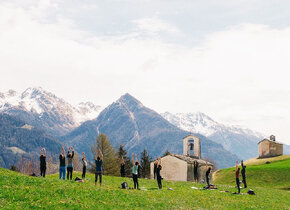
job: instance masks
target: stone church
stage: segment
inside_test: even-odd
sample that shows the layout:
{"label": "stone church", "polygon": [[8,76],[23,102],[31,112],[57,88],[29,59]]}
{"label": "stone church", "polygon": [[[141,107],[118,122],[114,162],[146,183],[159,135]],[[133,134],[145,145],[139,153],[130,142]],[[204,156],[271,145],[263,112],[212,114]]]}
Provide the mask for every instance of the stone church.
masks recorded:
{"label": "stone church", "polygon": [[[201,154],[200,139],[193,135],[187,135],[183,140],[183,155],[179,154],[173,154],[167,155],[161,158],[161,164],[162,166],[161,175],[165,180],[182,181],[194,181],[194,160],[198,163],[197,173],[199,182],[205,180],[206,166],[206,161],[201,158]],[[154,175],[154,164],[155,163],[151,162],[150,169],[151,178],[153,179]],[[208,167],[213,167],[213,164],[208,162]]]}
{"label": "stone church", "polygon": [[283,144],[276,141],[275,136],[271,134],[270,139],[265,139],[261,140],[258,144],[259,158],[275,157],[276,156],[283,155]]}

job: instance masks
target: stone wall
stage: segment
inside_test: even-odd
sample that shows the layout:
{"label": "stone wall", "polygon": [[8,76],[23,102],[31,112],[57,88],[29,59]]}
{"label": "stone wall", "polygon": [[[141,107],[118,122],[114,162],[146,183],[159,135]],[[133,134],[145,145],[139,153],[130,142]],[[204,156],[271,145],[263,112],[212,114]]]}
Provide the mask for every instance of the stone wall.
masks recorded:
{"label": "stone wall", "polygon": [[[187,162],[184,161],[172,156],[169,155],[164,157],[161,160],[162,169],[161,172],[161,176],[166,180],[183,181],[187,181]],[[154,177],[154,163],[152,162],[150,166],[151,167],[150,169],[151,179],[155,178]]]}
{"label": "stone wall", "polygon": [[259,157],[262,158],[267,157],[271,157],[281,155],[283,154],[283,144],[277,143],[273,141],[268,140],[264,140],[260,142],[258,146],[259,153]]}

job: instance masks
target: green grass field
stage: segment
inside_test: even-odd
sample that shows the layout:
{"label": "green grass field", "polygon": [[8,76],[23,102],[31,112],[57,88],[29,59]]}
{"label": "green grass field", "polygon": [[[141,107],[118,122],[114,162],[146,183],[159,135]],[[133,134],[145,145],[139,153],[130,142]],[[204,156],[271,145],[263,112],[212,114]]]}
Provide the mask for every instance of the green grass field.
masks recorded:
{"label": "green grass field", "polygon": [[[94,174],[88,174],[86,182],[80,183],[64,180],[58,180],[58,174],[50,175],[45,178],[31,177],[0,168],[0,208],[13,209],[33,208],[60,209],[72,208],[73,209],[87,208],[98,209],[169,209],[237,209],[290,209],[290,196],[289,191],[280,189],[289,187],[289,159],[265,165],[248,167],[248,173],[249,179],[248,184],[256,193],[256,195],[242,195],[220,192],[226,190],[234,192],[237,191],[233,184],[235,180],[233,169],[226,169],[219,171],[216,175],[216,179],[218,190],[201,190],[191,189],[192,186],[199,187],[203,187],[203,184],[195,184],[188,182],[181,182],[163,181],[164,188],[161,190],[157,189],[157,184],[155,180],[139,179],[141,190],[124,190],[120,189],[120,184],[124,181],[128,182],[130,188],[133,186],[133,181],[127,178],[104,176],[102,188],[94,185]],[[280,175],[280,177],[270,178],[273,174]],[[260,179],[269,181],[264,185]],[[246,193],[247,189],[242,189],[242,193]],[[80,173],[75,173],[74,176],[80,176]],[[269,174],[261,177],[261,173]],[[174,191],[168,190],[169,187],[174,189]],[[251,174],[258,173],[256,177]]]}

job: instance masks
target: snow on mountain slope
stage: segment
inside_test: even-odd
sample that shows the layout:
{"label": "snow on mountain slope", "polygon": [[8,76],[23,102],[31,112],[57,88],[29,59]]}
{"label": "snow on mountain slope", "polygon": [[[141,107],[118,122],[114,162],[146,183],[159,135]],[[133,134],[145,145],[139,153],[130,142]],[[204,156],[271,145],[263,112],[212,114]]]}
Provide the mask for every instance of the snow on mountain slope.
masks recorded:
{"label": "snow on mountain slope", "polygon": [[4,93],[0,93],[0,112],[9,114],[17,116],[32,123],[36,126],[38,124],[43,125],[42,127],[61,130],[68,131],[79,126],[82,122],[96,118],[99,114],[102,108],[90,102],[83,102],[76,106],[73,106],[64,100],[49,92],[39,87],[35,88],[29,88],[24,91],[25,92],[19,93],[13,90],[10,90]]}
{"label": "snow on mountain slope", "polygon": [[259,133],[243,127],[239,126],[228,126],[217,122],[205,114],[200,112],[192,113],[178,113],[174,114],[167,112],[161,114],[164,118],[181,129],[195,133],[199,133],[218,143],[222,144],[224,148],[236,154],[241,158],[246,159],[257,156],[258,152],[258,147],[257,142],[265,137],[265,136]]}

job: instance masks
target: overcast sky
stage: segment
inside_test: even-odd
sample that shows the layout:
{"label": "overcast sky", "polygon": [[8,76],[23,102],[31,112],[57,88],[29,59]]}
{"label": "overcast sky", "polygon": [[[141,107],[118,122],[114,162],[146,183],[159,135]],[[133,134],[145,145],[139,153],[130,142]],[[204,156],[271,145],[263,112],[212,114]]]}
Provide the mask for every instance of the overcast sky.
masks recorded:
{"label": "overcast sky", "polygon": [[65,1],[55,0],[36,1],[32,0],[0,0],[0,93],[12,89],[22,91],[28,87],[40,86],[74,104],[84,101],[90,101],[103,106],[110,104],[126,92],[130,93],[145,105],[159,112],[203,112],[219,122],[244,126],[268,135],[275,134],[277,140],[290,144],[290,73],[290,1],[260,0],[226,0],[206,0],[202,1],[186,0],[69,0]]}

